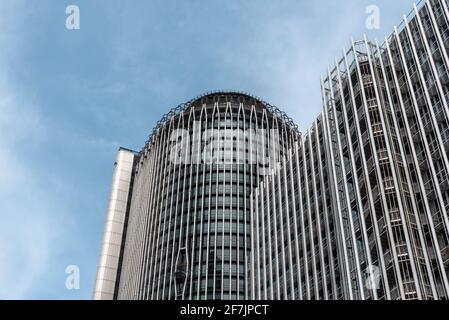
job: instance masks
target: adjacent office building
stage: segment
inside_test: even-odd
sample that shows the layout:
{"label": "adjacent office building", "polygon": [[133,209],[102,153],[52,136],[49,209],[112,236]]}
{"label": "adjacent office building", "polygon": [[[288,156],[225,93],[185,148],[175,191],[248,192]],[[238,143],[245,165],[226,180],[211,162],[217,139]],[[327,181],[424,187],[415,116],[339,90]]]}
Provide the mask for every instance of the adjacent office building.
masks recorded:
{"label": "adjacent office building", "polygon": [[383,44],[368,40],[354,41],[321,80],[323,111],[306,134],[301,134],[293,121],[277,108],[250,95],[232,92],[218,92],[205,95],[183,104],[162,118],[139,153],[120,148],[117,156],[94,294],[94,299],[445,299],[449,298],[449,47],[449,9],[447,0],[430,0],[419,3]]}

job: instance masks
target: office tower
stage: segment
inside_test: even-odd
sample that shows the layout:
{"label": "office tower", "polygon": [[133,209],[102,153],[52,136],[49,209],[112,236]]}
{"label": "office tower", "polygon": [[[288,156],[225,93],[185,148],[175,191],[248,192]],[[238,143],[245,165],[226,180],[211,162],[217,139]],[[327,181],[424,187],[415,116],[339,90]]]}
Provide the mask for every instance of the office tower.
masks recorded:
{"label": "office tower", "polygon": [[[116,229],[121,229],[121,223],[127,219],[125,237],[121,240],[120,232],[114,233],[117,237],[112,245],[105,240],[100,261],[99,278],[110,280],[119,275],[120,279],[110,284],[106,295],[102,285],[97,285],[96,297],[112,297],[127,299],[248,299],[247,268],[249,252],[249,214],[251,193],[262,177],[271,173],[281,152],[279,145],[287,147],[289,141],[283,142],[285,132],[300,135],[291,119],[274,107],[257,99],[244,94],[223,92],[205,95],[182,105],[168,113],[157,125],[144,148],[138,155],[127,151],[126,168],[121,171],[119,158],[113,181],[122,179],[119,172],[125,170],[123,188],[113,182],[111,201],[116,198],[116,187],[121,193],[121,209],[125,209],[126,202],[130,199],[129,216],[123,216],[123,211],[114,211],[114,201],[110,206],[105,235],[105,239],[109,239],[109,221],[120,221]],[[131,178],[129,172],[135,156],[137,160]],[[106,279],[107,271],[111,271],[111,277]],[[118,246],[124,241],[123,251]]]}
{"label": "office tower", "polygon": [[[382,45],[366,40],[353,42],[351,46],[328,72],[322,82],[324,110],[306,135],[290,153],[278,174],[280,178],[266,177],[254,194],[252,236],[252,266],[253,278],[251,298],[259,299],[448,299],[449,246],[448,237],[449,187],[448,172],[449,131],[448,120],[448,48],[449,40],[447,3],[443,1],[422,2],[414,10]],[[281,212],[285,219],[276,218]]]}
{"label": "office tower", "polygon": [[121,208],[130,201],[129,209],[109,209],[108,220],[114,221],[114,213],[119,216],[115,243],[108,234],[112,226],[107,224],[94,297],[130,299],[449,299],[449,119],[449,13],[447,0],[421,1],[383,43],[367,40],[353,41],[326,73],[321,81],[323,111],[306,134],[301,135],[292,121],[276,108],[248,95],[222,92],[206,95],[181,106],[162,119],[141,152],[129,155],[128,167],[134,168],[125,178]]}

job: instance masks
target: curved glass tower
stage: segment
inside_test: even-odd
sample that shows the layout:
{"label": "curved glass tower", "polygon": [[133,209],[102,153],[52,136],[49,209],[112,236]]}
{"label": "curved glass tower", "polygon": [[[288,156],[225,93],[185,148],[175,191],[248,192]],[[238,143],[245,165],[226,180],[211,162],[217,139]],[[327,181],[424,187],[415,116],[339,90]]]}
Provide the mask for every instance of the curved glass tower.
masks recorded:
{"label": "curved glass tower", "polygon": [[112,296],[121,299],[248,299],[248,272],[250,241],[250,204],[251,194],[263,177],[274,174],[279,160],[293,141],[300,136],[294,123],[275,107],[245,94],[229,92],[218,92],[200,97],[182,105],[171,111],[158,123],[142,151],[136,157],[126,234],[122,254],[116,258],[123,261]]}

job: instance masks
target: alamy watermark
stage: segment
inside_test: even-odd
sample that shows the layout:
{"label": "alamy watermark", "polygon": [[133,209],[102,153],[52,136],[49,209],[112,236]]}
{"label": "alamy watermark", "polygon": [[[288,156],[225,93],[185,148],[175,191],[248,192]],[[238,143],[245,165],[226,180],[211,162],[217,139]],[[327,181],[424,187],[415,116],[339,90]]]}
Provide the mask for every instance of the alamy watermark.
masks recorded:
{"label": "alamy watermark", "polygon": [[369,30],[376,30],[380,29],[380,8],[376,5],[370,5],[366,7],[366,11],[365,12],[368,16],[365,21],[365,27]]}
{"label": "alamy watermark", "polygon": [[76,5],[69,5],[68,7],[67,5],[65,12],[67,16],[65,21],[65,25],[68,30],[79,30],[80,28],[80,10],[78,6]]}
{"label": "alamy watermark", "polygon": [[379,267],[374,265],[370,265],[365,271],[365,285],[368,290],[377,290],[381,287],[379,287],[380,283],[380,276],[381,276]]}
{"label": "alamy watermark", "polygon": [[280,162],[279,149],[280,145],[279,130],[275,129],[211,129],[201,130],[202,121],[195,121],[191,132],[186,129],[179,129],[172,131],[170,139],[171,143],[170,160],[173,164],[209,164],[226,165],[234,164],[243,165],[248,164],[259,165],[261,174],[264,175],[270,175],[280,168]]}
{"label": "alamy watermark", "polygon": [[68,290],[79,290],[80,288],[80,271],[79,266],[75,265],[70,265],[66,267],[65,272],[65,273],[69,275],[66,277],[65,285]]}

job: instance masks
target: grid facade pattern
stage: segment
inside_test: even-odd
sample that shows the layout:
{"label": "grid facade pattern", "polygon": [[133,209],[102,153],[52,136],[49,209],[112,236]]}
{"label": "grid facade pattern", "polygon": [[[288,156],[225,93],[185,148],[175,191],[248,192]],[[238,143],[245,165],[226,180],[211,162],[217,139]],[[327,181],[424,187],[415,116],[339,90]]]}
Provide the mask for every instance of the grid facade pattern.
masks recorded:
{"label": "grid facade pattern", "polygon": [[[448,281],[449,267],[448,217],[449,209],[449,111],[448,6],[447,0],[422,1],[381,46],[366,39],[353,43],[322,81],[323,112],[309,132],[292,152],[292,156],[283,162],[286,172],[278,172],[279,177],[263,182],[254,194],[252,214],[257,217],[252,225],[254,255],[252,259],[254,270],[252,299],[446,299],[449,293]],[[290,182],[291,195],[281,202],[280,210],[270,195],[280,193]],[[263,244],[272,242],[275,234],[280,234],[284,241],[278,245],[267,249]],[[377,282],[375,286],[369,281],[375,272]],[[284,220],[277,218],[278,211],[283,212]],[[293,258],[282,258],[286,251]],[[267,214],[267,208],[278,208]]]}
{"label": "grid facade pattern", "polygon": [[251,262],[249,270],[251,282],[251,299],[263,300],[280,299],[315,299],[322,298],[335,299],[341,296],[342,289],[339,283],[344,275],[340,274],[339,247],[336,242],[336,224],[331,193],[333,189],[329,182],[328,165],[324,128],[321,118],[315,120],[314,129],[304,138],[290,135],[291,143],[281,160],[281,164],[275,175],[265,177],[259,184],[253,195],[251,205]]}
{"label": "grid facade pattern", "polygon": [[[135,175],[121,277],[118,292],[118,299],[248,299],[248,278],[247,269],[249,252],[250,194],[273,164],[259,159],[266,159],[269,152],[279,149],[270,147],[270,134],[283,130],[289,126],[285,120],[269,110],[263,102],[243,94],[233,93],[218,93],[207,95],[196,100],[178,114],[173,116],[153,134],[140,156]],[[260,135],[247,134],[252,129],[266,129],[266,134]]]}

